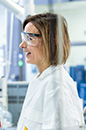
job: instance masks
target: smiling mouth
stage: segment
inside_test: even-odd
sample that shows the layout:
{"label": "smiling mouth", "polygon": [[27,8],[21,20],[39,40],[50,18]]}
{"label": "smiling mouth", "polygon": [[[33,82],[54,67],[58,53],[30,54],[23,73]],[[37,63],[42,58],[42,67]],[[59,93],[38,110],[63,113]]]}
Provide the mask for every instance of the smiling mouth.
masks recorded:
{"label": "smiling mouth", "polygon": [[27,52],[26,55],[30,55],[31,53],[32,52]]}
{"label": "smiling mouth", "polygon": [[30,54],[31,54],[31,52],[27,53]]}

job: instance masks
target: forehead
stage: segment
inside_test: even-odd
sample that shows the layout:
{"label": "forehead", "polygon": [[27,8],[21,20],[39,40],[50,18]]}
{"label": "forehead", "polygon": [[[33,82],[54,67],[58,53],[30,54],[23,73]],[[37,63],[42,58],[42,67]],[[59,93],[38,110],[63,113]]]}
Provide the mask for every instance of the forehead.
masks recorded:
{"label": "forehead", "polygon": [[30,22],[27,24],[26,25],[24,31],[24,32],[33,33],[39,33],[38,29]]}

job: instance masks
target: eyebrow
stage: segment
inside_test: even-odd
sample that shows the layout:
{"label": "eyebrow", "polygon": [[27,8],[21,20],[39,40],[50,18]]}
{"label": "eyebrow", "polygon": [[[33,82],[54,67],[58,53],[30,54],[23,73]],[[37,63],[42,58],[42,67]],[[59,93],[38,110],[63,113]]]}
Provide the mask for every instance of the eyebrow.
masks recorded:
{"label": "eyebrow", "polygon": [[41,34],[29,33],[23,32],[21,33],[27,34],[31,36],[41,37]]}

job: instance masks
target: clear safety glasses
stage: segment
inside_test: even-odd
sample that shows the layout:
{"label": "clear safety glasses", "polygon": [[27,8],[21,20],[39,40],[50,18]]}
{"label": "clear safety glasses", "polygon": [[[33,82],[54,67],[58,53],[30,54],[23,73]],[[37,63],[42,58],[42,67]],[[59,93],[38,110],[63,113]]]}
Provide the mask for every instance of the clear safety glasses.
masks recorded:
{"label": "clear safety glasses", "polygon": [[36,34],[32,33],[21,32],[21,37],[23,42],[24,41],[28,43],[28,45],[35,46],[36,46],[38,40],[39,39],[37,38],[42,36],[40,34]]}

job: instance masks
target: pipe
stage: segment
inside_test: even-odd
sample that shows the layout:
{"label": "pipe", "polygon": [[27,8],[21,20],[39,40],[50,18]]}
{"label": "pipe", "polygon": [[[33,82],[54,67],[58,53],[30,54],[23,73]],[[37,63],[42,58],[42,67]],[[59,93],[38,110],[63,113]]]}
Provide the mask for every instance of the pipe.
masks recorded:
{"label": "pipe", "polygon": [[12,46],[13,34],[13,27],[14,23],[13,25],[14,21],[14,15],[15,14],[11,13],[11,19],[10,32],[10,36],[9,49],[9,57],[7,67],[8,67],[7,70],[7,74],[6,72],[7,76],[6,74],[7,80],[9,75],[11,64],[11,58],[12,50]]}
{"label": "pipe", "polygon": [[0,3],[10,11],[14,13],[17,18],[22,21],[24,16],[25,10],[25,9],[14,2],[10,0],[0,0]]}

